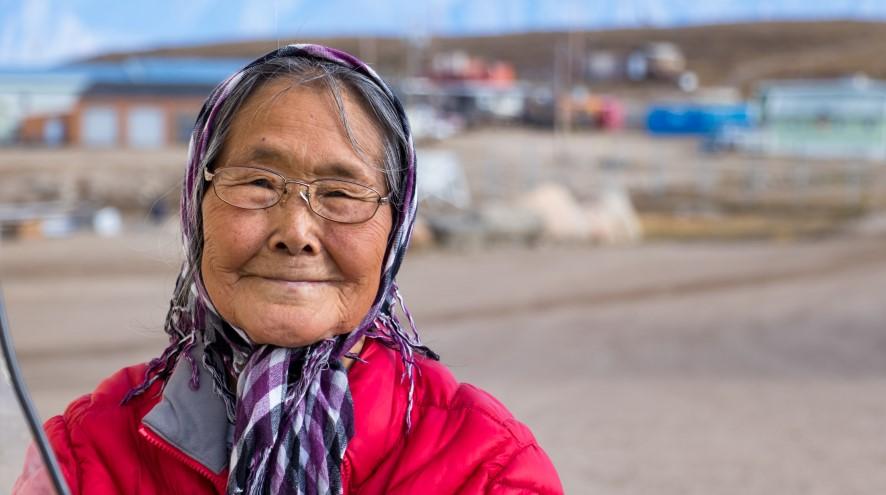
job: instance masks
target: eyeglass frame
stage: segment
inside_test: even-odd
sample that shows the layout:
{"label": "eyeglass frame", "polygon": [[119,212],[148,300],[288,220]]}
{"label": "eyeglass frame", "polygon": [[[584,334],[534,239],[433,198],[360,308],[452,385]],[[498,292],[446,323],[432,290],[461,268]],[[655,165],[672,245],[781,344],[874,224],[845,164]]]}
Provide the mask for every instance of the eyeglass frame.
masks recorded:
{"label": "eyeglass frame", "polygon": [[[247,210],[261,210],[275,207],[285,196],[290,195],[287,185],[293,183],[305,188],[299,188],[299,194],[311,212],[319,217],[331,222],[349,225],[355,225],[367,222],[375,216],[382,205],[391,203],[390,195],[384,196],[372,187],[350,180],[328,177],[315,179],[309,182],[290,178],[273,170],[260,167],[244,166],[224,167],[211,173],[208,168],[204,169],[204,180],[210,183],[215,196],[225,203],[235,207]],[[224,168],[243,168],[263,171],[283,178],[283,191],[275,202],[270,205],[259,208],[247,208],[232,204],[220,196],[212,180]],[[311,186],[317,182],[331,180],[348,183],[368,189],[380,197],[375,201],[366,201],[377,203],[373,214],[364,220],[353,222],[345,222],[331,219],[317,212],[311,204],[310,197]]]}

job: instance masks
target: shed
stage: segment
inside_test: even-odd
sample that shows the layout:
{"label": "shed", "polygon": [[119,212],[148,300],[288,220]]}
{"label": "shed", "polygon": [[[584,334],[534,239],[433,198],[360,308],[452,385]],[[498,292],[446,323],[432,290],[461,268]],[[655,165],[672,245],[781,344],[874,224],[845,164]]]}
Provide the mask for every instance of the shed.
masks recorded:
{"label": "shed", "polygon": [[126,146],[137,148],[157,148],[175,144],[187,144],[197,114],[206,96],[212,91],[212,86],[199,84],[98,83],[86,90],[72,113],[70,134],[72,143],[89,147]]}
{"label": "shed", "polygon": [[68,144],[98,146],[127,145],[137,147],[153,147],[186,141],[200,104],[214,86],[247,62],[241,59],[165,58],[161,57],[145,58],[134,57],[118,62],[86,62],[44,69],[0,70],[0,143],[20,142],[34,144]]}
{"label": "shed", "polygon": [[[67,73],[50,73],[45,71],[25,70],[0,70],[0,144],[14,142],[17,138],[17,134],[24,120],[31,116],[53,116],[66,114],[73,108],[82,92],[90,83],[89,78],[81,74]],[[36,131],[39,135],[44,134],[43,128]],[[46,131],[51,131],[52,123]]]}

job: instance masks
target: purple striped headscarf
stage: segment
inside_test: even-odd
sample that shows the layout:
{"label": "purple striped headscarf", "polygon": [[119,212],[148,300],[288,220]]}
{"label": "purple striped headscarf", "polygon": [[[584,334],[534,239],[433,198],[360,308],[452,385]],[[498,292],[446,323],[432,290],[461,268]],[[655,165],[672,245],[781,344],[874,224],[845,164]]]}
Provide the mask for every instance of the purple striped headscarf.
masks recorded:
{"label": "purple striped headscarf", "polygon": [[[404,380],[408,382],[408,408],[403,427],[409,430],[414,382],[413,355],[416,351],[436,359],[436,355],[421,343],[413,321],[394,282],[412,234],[416,211],[416,162],[412,136],[402,105],[382,79],[367,64],[342,51],[318,45],[289,45],[260,57],[216,87],[201,109],[190,141],[188,165],[184,179],[181,206],[182,237],[186,254],[165,325],[171,344],[160,357],[150,362],[144,382],[129,393],[124,402],[146,390],[156,380],[167,380],[179,359],[188,359],[192,369],[191,388],[199,388],[197,362],[191,351],[203,348],[200,360],[214,380],[212,385],[227,405],[229,420],[234,423],[234,443],[229,464],[228,493],[280,493],[284,494],[341,493],[341,462],[353,429],[353,409],[346,371],[341,362],[362,337],[375,338],[400,352],[404,367]],[[393,220],[377,296],[370,310],[352,332],[299,348],[252,345],[246,333],[224,321],[213,306],[201,279],[202,224],[200,207],[207,188],[203,180],[211,139],[218,130],[218,112],[249,70],[273,60],[297,58],[331,63],[364,76],[378,86],[396,112],[406,140],[402,163],[396,167],[402,189],[393,205]],[[397,306],[408,319],[407,329],[400,322],[396,313]],[[228,378],[236,378],[237,391],[230,390]]]}

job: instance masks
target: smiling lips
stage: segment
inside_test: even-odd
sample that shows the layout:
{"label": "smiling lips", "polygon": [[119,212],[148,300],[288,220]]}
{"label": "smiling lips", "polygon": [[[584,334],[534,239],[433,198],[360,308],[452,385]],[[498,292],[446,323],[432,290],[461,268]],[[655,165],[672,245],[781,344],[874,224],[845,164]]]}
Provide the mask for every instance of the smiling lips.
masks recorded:
{"label": "smiling lips", "polygon": [[303,284],[310,285],[328,283],[334,282],[334,280],[326,279],[316,279],[294,278],[276,276],[254,275],[255,277],[272,282],[287,284],[301,285]]}

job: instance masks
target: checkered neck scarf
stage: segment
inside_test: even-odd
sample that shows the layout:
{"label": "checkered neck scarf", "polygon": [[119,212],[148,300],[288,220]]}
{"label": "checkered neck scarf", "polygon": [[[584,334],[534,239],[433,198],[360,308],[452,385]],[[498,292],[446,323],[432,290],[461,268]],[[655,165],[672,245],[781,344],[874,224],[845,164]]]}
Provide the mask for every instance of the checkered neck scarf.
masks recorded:
{"label": "checkered neck scarf", "polygon": [[[353,405],[342,357],[358,358],[348,352],[362,337],[374,338],[399,351],[404,365],[404,381],[408,389],[408,406],[404,427],[409,430],[414,384],[414,354],[418,352],[436,359],[437,355],[422,345],[394,280],[411,236],[416,210],[416,162],[411,132],[402,106],[383,80],[367,65],[347,53],[319,45],[288,45],[257,59],[219,85],[203,105],[191,138],[188,167],[184,180],[181,206],[183,242],[188,255],[176,285],[176,294],[187,294],[187,298],[173,298],[165,327],[172,343],[161,356],[150,362],[143,383],[128,393],[123,403],[147,390],[156,380],[166,381],[179,359],[187,359],[191,366],[191,388],[199,387],[197,366],[202,365],[211,374],[215,392],[225,401],[229,419],[234,425],[234,442],[229,463],[228,494],[337,494],[342,492],[341,463],[353,430]],[[404,200],[396,207],[378,294],[372,308],[352,332],[297,349],[252,344],[244,332],[225,322],[215,309],[202,284],[197,260],[188,251],[200,229],[199,206],[206,189],[201,185],[204,159],[217,112],[246,69],[278,57],[306,57],[336,63],[369,77],[392,100],[408,140],[405,166],[401,167]],[[394,307],[408,318],[408,326],[401,325]],[[191,351],[196,348],[204,349],[198,365]],[[230,390],[228,378],[236,378],[236,391]]]}

